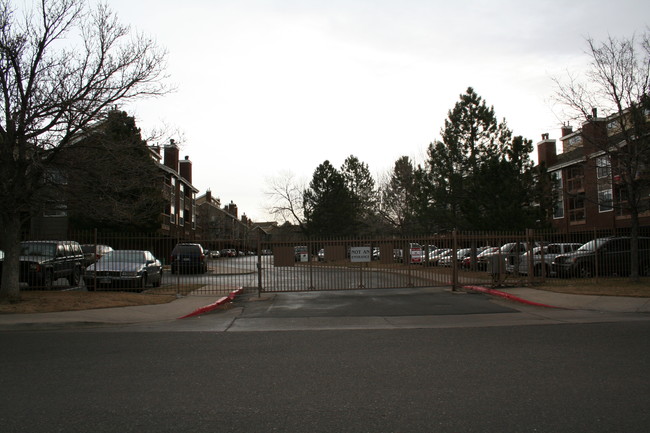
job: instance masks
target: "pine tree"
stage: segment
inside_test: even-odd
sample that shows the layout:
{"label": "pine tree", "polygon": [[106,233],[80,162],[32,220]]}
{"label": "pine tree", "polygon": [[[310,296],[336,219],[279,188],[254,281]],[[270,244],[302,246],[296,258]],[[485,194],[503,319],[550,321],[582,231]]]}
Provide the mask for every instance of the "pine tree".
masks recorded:
{"label": "pine tree", "polygon": [[414,211],[414,202],[417,190],[415,169],[409,157],[403,155],[395,163],[389,179],[382,189],[381,194],[381,204],[380,209],[381,215],[387,223],[395,229],[401,234],[413,234],[416,230],[416,223]]}
{"label": "pine tree", "polygon": [[531,141],[518,137],[514,138],[505,121],[498,122],[494,111],[470,86],[449,113],[441,132],[442,140],[429,145],[427,163],[421,178],[421,196],[419,210],[420,219],[436,220],[437,226],[445,230],[457,229],[468,230],[509,230],[531,227],[535,220],[531,209],[534,198],[531,194],[534,181],[532,164],[529,158],[532,147]]}
{"label": "pine tree", "polygon": [[355,232],[361,235],[369,235],[377,228],[377,214],[376,210],[378,199],[375,185],[375,181],[370,172],[367,164],[362,162],[355,155],[350,155],[344,162],[341,168],[341,173],[344,179],[345,185],[350,193],[354,210],[355,220],[354,218]]}
{"label": "pine tree", "polygon": [[316,168],[308,188],[304,194],[304,209],[308,235],[320,237],[328,237],[351,236],[355,234],[355,214],[352,195],[346,186],[343,175],[327,160]]}
{"label": "pine tree", "polygon": [[104,120],[90,129],[85,137],[61,153],[61,168],[67,179],[62,192],[66,197],[72,228],[84,229],[101,227],[106,230],[133,231],[154,231],[160,228],[160,218],[164,205],[162,193],[162,173],[157,166],[133,118],[123,111],[110,110]]}

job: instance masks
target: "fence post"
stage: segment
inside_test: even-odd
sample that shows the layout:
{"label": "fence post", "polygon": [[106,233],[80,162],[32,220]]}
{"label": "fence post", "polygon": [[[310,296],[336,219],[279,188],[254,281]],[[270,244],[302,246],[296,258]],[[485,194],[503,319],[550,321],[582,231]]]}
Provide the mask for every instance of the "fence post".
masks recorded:
{"label": "fence post", "polygon": [[[533,229],[526,229],[526,253],[527,281],[528,285],[532,285],[534,276],[534,268],[533,245],[533,240],[534,238],[533,233]],[[542,269],[544,266],[543,246],[542,248],[541,254],[542,264]],[[518,267],[521,265],[517,263]]]}
{"label": "fence post", "polygon": [[261,252],[262,254],[261,247],[261,236],[260,231],[258,231],[257,242],[257,260],[258,282],[258,298],[262,297],[261,296],[262,286],[262,271],[261,256],[262,258]]}
{"label": "fence post", "polygon": [[458,285],[458,280],[457,257],[457,252],[458,248],[457,241],[458,241],[457,236],[457,230],[454,229],[452,233],[453,242],[452,249],[452,258],[451,262],[452,266],[452,291],[457,291]]}
{"label": "fence post", "polygon": [[597,233],[597,229],[594,229],[594,237],[593,235],[594,243],[594,273],[595,281],[598,282],[599,278],[599,269],[598,250],[598,245],[596,244],[596,240],[598,235]]}

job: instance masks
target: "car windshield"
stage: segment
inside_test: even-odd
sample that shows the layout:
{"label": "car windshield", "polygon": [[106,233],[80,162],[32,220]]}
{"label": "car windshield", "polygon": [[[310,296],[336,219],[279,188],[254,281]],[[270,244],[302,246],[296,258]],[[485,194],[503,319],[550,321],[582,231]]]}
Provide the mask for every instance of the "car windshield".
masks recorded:
{"label": "car windshield", "polygon": [[118,262],[139,263],[143,263],[145,260],[145,255],[143,251],[119,250],[115,250],[117,251],[112,251],[104,255],[99,261],[106,262]]}
{"label": "car windshield", "polygon": [[21,245],[21,255],[26,256],[39,256],[54,257],[56,252],[56,245],[51,243],[25,243]]}
{"label": "car windshield", "polygon": [[585,252],[586,251],[594,251],[602,245],[609,239],[605,238],[599,238],[601,239],[596,239],[588,242],[581,246],[577,251]]}

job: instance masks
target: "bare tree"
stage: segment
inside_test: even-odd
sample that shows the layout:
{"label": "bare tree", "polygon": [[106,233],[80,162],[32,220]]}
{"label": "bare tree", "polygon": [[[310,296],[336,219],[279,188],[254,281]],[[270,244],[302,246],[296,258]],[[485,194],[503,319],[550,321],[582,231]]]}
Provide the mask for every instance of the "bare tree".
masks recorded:
{"label": "bare tree", "polygon": [[269,199],[268,212],[276,217],[276,219],[298,225],[303,230],[305,229],[304,206],[304,195],[305,187],[299,184],[292,173],[284,172],[278,176],[267,180],[267,189],[265,193]]}
{"label": "bare tree", "polygon": [[74,142],[76,136],[90,126],[107,107],[140,97],[163,95],[170,90],[165,84],[166,52],[158,47],[155,41],[120,24],[115,14],[103,3],[92,9],[84,0],[40,0],[22,14],[15,11],[10,0],[0,0],[0,173],[0,224],[0,244],[6,251],[1,282],[0,299],[12,301],[19,298],[19,247],[21,227],[31,216],[49,183],[61,175],[52,164],[60,153]]}
{"label": "bare tree", "polygon": [[591,59],[591,65],[583,76],[568,74],[565,79],[554,79],[556,86],[555,100],[565,108],[569,119],[585,122],[592,121],[596,110],[602,110],[607,117],[608,138],[603,140],[593,140],[592,147],[608,157],[611,162],[612,177],[621,180],[620,197],[614,197],[614,204],[630,215],[632,244],[632,260],[631,277],[638,278],[638,258],[639,214],[648,210],[650,155],[650,101],[649,97],[650,73],[650,36],[647,31],[639,37],[617,39],[611,37],[601,43],[588,39],[588,54]]}

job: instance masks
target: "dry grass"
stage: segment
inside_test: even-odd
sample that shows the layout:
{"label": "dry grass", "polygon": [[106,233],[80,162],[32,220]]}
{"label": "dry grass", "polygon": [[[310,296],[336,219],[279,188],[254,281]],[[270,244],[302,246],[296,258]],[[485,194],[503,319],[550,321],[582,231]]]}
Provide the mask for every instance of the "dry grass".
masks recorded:
{"label": "dry grass", "polygon": [[532,286],[535,288],[556,292],[583,295],[618,296],[633,297],[650,297],[650,278],[644,278],[638,281],[634,281],[624,278],[600,278],[597,280],[592,280],[585,282],[578,280],[548,279],[545,283],[538,286]]}
{"label": "dry grass", "polygon": [[15,313],[39,313],[65,311],[73,311],[93,309],[144,305],[168,303],[177,298],[175,295],[161,295],[119,292],[53,291],[22,291],[20,295],[20,301],[13,303],[0,303],[0,314]]}
{"label": "dry grass", "polygon": [[20,292],[20,300],[14,303],[0,302],[0,314],[44,313],[48,312],[71,311],[132,306],[161,304],[168,303],[176,299],[178,295],[185,296],[204,285],[198,284],[187,284],[180,287],[166,288],[155,288],[149,289],[142,293],[125,292],[116,290],[112,291],[96,291],[92,292],[82,291],[38,291],[24,290]]}

